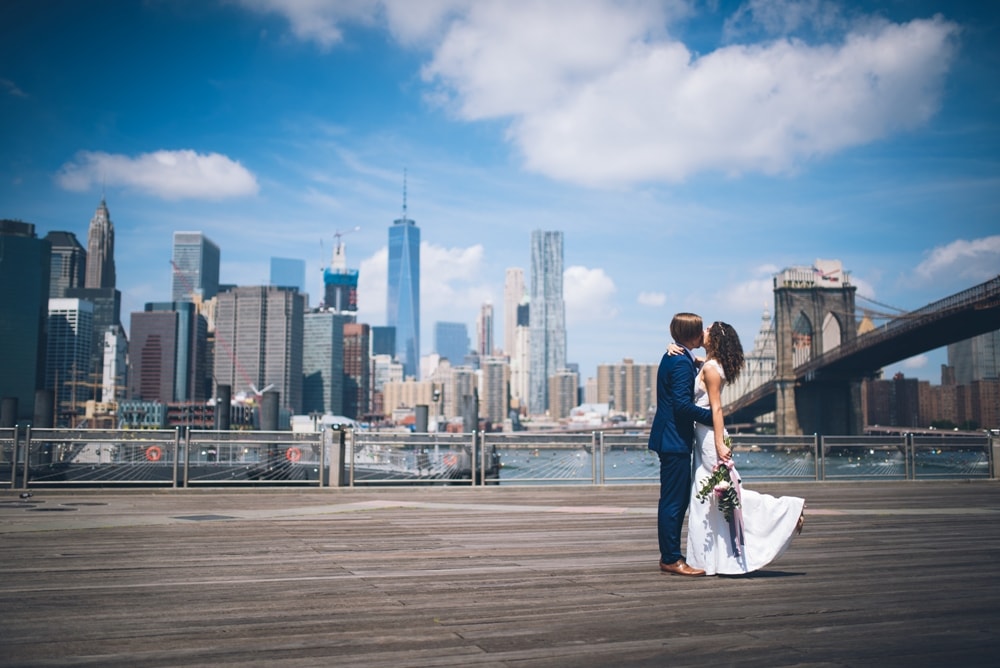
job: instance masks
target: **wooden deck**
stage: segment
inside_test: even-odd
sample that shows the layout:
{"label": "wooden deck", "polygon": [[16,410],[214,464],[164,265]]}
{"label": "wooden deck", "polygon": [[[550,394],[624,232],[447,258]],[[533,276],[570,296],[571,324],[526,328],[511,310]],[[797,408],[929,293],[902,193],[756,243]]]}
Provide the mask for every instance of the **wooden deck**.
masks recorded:
{"label": "wooden deck", "polygon": [[807,497],[806,529],[781,559],[752,577],[687,579],[657,571],[654,486],[543,488],[457,488],[318,490],[35,491],[27,505],[11,491],[0,494],[0,666],[720,666],[994,666],[1000,664],[1000,482],[879,482],[758,485],[757,490]]}

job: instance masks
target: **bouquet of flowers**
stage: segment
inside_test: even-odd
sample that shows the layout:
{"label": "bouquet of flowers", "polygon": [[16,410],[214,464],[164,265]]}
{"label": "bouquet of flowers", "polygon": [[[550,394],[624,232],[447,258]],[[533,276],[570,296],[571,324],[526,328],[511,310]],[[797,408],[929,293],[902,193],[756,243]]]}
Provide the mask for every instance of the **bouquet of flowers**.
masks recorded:
{"label": "bouquet of flowers", "polygon": [[719,462],[713,469],[712,475],[702,481],[702,485],[697,494],[697,498],[703,503],[710,497],[714,497],[718,507],[728,522],[732,522],[734,512],[740,505],[740,499],[738,491],[739,480],[738,476],[733,480],[732,472],[734,468],[734,463],[730,460],[726,462]]}
{"label": "bouquet of flowers", "polygon": [[[732,459],[724,462],[720,461],[713,468],[711,476],[703,480],[696,497],[703,503],[710,497],[714,498],[719,509],[729,525],[730,535],[733,550],[736,555],[740,555],[744,544],[743,521],[741,510],[740,478]],[[728,447],[731,441],[727,435],[725,442]]]}

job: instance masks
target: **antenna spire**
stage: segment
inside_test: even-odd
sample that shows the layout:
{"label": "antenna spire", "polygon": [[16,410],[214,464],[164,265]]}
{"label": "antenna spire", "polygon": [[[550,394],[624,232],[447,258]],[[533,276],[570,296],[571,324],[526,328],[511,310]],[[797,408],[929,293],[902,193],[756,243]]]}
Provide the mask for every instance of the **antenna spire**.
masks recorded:
{"label": "antenna spire", "polygon": [[403,213],[402,217],[404,221],[407,220],[407,171],[404,166],[404,172],[403,195]]}

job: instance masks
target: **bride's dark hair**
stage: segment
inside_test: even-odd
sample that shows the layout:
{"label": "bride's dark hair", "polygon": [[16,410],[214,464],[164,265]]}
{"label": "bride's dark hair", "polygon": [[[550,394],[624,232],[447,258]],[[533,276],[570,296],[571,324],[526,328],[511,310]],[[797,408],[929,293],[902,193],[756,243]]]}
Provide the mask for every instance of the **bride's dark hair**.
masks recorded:
{"label": "bride's dark hair", "polygon": [[707,356],[718,361],[721,365],[726,379],[730,382],[734,381],[739,377],[745,361],[742,344],[734,328],[730,325],[720,321],[716,321],[709,327],[709,337],[706,347]]}

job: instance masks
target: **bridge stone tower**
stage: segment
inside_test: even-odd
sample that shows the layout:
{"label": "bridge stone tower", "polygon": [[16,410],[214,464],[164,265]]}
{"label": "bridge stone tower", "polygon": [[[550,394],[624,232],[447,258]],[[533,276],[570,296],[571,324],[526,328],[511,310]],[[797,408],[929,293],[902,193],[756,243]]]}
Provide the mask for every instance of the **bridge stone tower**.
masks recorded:
{"label": "bridge stone tower", "polygon": [[796,267],[785,269],[774,277],[776,364],[776,431],[782,435],[821,433],[826,434],[856,434],[862,431],[861,381],[853,378],[813,377],[798,378],[795,368],[856,337],[855,312],[855,289],[838,260],[817,260],[814,267]]}

